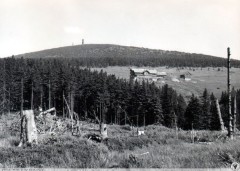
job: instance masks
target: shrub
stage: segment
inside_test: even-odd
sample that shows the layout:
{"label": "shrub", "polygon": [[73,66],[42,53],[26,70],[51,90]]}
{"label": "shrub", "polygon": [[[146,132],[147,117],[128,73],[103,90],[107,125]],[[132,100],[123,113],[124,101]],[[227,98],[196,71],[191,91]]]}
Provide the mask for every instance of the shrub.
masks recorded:
{"label": "shrub", "polygon": [[108,148],[110,151],[116,151],[123,152],[125,147],[123,143],[120,139],[116,138],[107,138],[109,139],[105,139],[103,142]]}

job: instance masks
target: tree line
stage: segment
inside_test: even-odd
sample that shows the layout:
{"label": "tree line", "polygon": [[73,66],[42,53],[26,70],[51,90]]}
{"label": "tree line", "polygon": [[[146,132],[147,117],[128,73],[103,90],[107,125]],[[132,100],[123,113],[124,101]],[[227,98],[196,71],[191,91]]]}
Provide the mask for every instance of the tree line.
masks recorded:
{"label": "tree line", "polygon": [[[96,67],[119,66],[148,66],[155,67],[159,66],[180,67],[226,67],[226,61],[224,58],[216,57],[208,55],[200,54],[179,52],[175,51],[159,50],[155,50],[151,49],[134,47],[113,45],[101,44],[87,44],[85,45],[71,46],[52,49],[29,53],[28,54],[18,55],[18,57],[24,56],[24,58],[63,58],[74,59],[76,64],[82,66]],[[231,65],[234,67],[240,67],[240,60],[231,60]]]}
{"label": "tree line", "polygon": [[[11,57],[9,58],[0,59],[1,72],[0,81],[0,92],[1,90],[0,105],[1,113],[5,113],[19,111],[22,105],[24,109],[36,109],[40,106],[45,110],[55,106],[58,116],[69,117],[69,113],[64,98],[65,98],[70,107],[75,111],[81,120],[95,121],[97,119],[109,124],[129,124],[137,126],[141,126],[153,124],[160,124],[172,128],[176,127],[184,129],[203,129],[218,130],[220,126],[218,120],[217,108],[215,102],[216,98],[205,89],[202,97],[197,97],[193,95],[187,104],[184,97],[166,84],[162,87],[158,87],[153,83],[145,82],[129,81],[117,78],[113,75],[108,75],[104,72],[90,71],[90,69],[83,69],[77,65],[75,60],[50,58],[46,59],[28,59]],[[227,127],[227,102],[226,92],[223,92],[220,102],[223,119]],[[239,119],[240,90],[235,90],[231,92],[236,94],[238,107],[237,112],[237,116]],[[238,120],[237,124],[240,124]]]}

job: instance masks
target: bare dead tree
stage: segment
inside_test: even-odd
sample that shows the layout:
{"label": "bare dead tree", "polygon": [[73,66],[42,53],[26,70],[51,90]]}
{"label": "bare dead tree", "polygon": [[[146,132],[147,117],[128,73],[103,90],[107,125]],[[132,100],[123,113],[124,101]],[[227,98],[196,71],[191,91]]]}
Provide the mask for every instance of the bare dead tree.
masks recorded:
{"label": "bare dead tree", "polygon": [[72,130],[72,135],[73,133],[73,121],[74,117],[73,119],[74,113],[74,96],[72,91],[71,93],[71,97],[70,95],[71,103],[70,104],[71,108],[70,106],[71,111],[69,112],[71,112],[70,117],[71,115]]}
{"label": "bare dead tree", "polygon": [[236,131],[236,119],[237,111],[236,107],[237,109],[236,100],[236,94],[235,92],[234,99],[234,104],[233,108],[234,106],[233,113],[234,111],[233,116],[233,133],[237,132]]}
{"label": "bare dead tree", "polygon": [[65,114],[64,101],[64,92],[63,90],[62,99],[63,100],[62,103],[63,103],[62,107],[62,111],[63,115],[62,113],[63,117],[64,118],[65,118]]}
{"label": "bare dead tree", "polygon": [[233,139],[233,119],[231,111],[231,85],[230,70],[230,49],[228,46],[227,50],[227,54],[228,58],[227,63],[227,79],[228,95],[228,110],[229,120],[228,133],[228,137],[231,139]]}
{"label": "bare dead tree", "polygon": [[225,131],[224,124],[222,117],[220,108],[219,103],[217,97],[215,100],[218,116],[220,125],[220,128],[222,132]]}

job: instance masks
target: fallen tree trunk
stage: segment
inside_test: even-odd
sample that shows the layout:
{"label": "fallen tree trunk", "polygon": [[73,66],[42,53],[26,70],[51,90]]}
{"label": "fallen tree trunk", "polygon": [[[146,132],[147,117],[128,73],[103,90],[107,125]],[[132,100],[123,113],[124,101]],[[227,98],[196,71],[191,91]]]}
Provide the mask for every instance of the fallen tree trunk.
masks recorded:
{"label": "fallen tree trunk", "polygon": [[54,112],[54,116],[56,116],[56,110],[54,106],[53,108],[51,108],[45,111],[41,112],[40,112],[39,116],[46,115],[47,113],[51,113]]}

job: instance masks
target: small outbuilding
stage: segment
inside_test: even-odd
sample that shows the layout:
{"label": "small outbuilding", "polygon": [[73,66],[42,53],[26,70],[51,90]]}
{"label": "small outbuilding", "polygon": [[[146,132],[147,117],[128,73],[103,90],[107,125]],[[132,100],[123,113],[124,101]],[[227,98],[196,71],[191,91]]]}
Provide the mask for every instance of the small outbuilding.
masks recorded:
{"label": "small outbuilding", "polygon": [[179,77],[180,78],[185,80],[189,80],[192,74],[189,72],[184,72],[186,73],[181,73]]}

